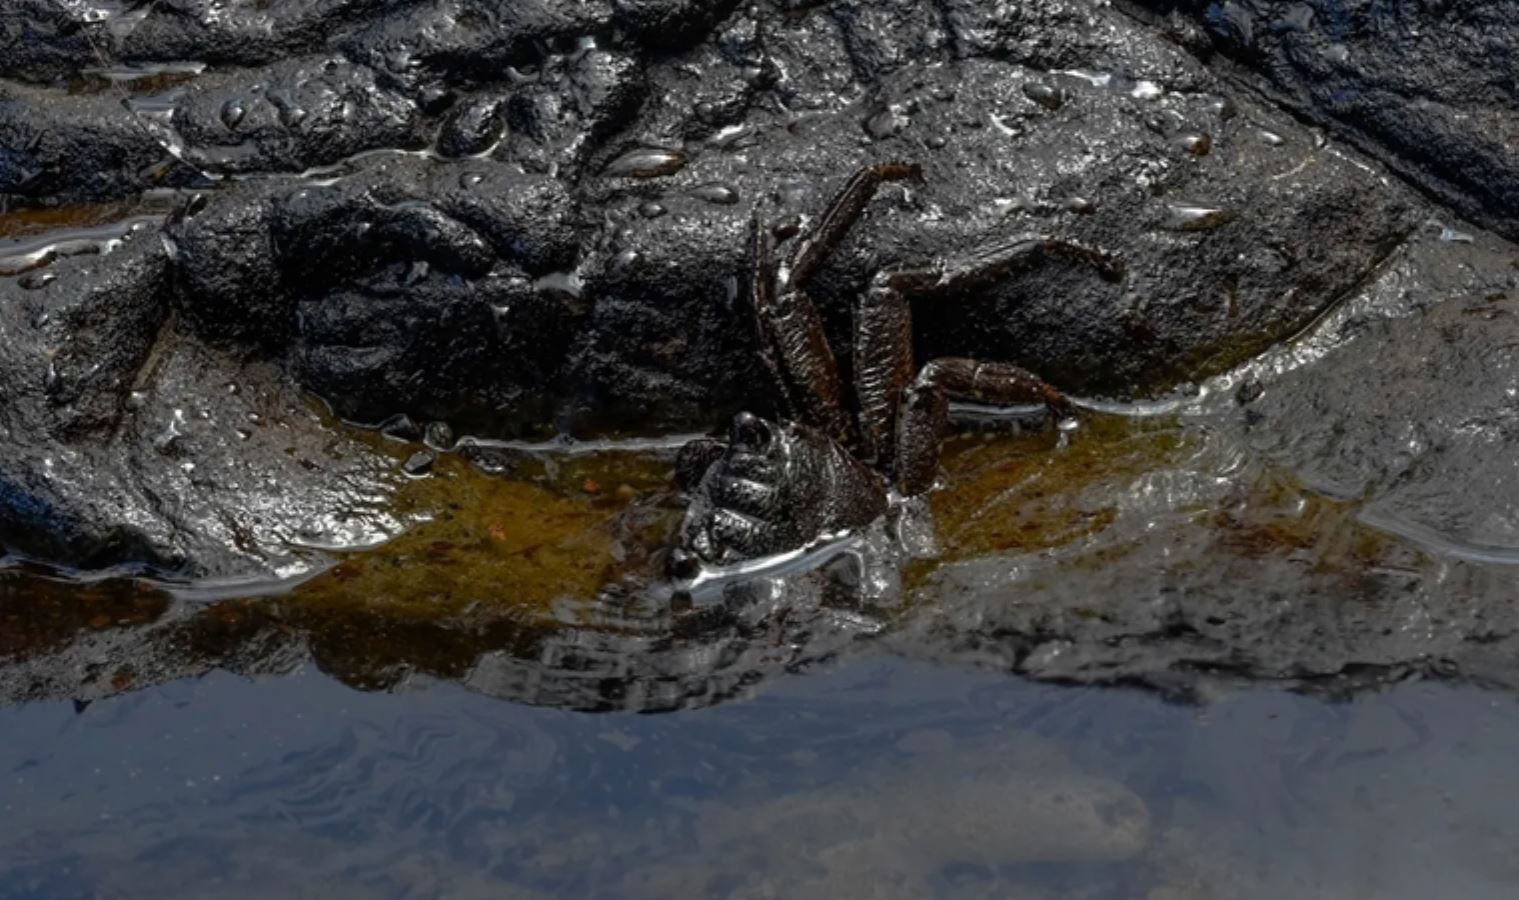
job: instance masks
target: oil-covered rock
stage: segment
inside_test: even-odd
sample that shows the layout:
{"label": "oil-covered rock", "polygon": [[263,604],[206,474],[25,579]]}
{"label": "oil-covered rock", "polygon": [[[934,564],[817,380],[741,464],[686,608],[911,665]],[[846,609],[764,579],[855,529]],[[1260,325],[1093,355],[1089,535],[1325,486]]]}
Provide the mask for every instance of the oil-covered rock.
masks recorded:
{"label": "oil-covered rock", "polygon": [[1185,44],[1204,55],[1218,53],[1237,61],[1250,72],[1244,79],[1302,115],[1323,124],[1389,164],[1407,179],[1468,217],[1515,239],[1519,232],[1519,90],[1512,76],[1519,54],[1519,9],[1506,2],[1437,2],[1369,3],[1356,0],[1225,0],[1132,0],[1130,5],[1151,21],[1158,21]]}
{"label": "oil-covered rock", "polygon": [[[916,266],[1021,234],[1046,233],[1099,245],[1123,262],[1118,285],[1062,265],[1021,275],[989,291],[918,312],[920,355],[971,355],[1021,364],[1069,390],[1140,397],[1230,366],[1304,326],[1390,253],[1419,217],[1410,198],[1278,114],[1232,92],[1187,55],[1111,11],[1060,1],[1014,15],[956,6],[942,19],[922,4],[834,4],[794,11],[728,4],[431,4],[338,2],[219,9],[174,5],[103,16],[18,7],[35,67],[15,74],[37,85],[5,88],[4,183],[11,202],[41,205],[181,190],[162,235],[137,241],[168,248],[151,288],[153,308],[175,313],[138,332],[151,343],[202,342],[269,362],[349,419],[374,425],[398,415],[485,437],[626,428],[647,432],[712,429],[738,409],[779,412],[760,368],[748,299],[750,230],[816,215],[848,173],[869,161],[908,160],[923,166],[923,185],[887,192],[820,278],[816,297],[846,360],[849,307],[877,270]],[[118,379],[151,391],[152,368],[139,366]],[[131,268],[103,243],[102,272]],[[319,34],[317,22],[346,23],[340,33]]]}

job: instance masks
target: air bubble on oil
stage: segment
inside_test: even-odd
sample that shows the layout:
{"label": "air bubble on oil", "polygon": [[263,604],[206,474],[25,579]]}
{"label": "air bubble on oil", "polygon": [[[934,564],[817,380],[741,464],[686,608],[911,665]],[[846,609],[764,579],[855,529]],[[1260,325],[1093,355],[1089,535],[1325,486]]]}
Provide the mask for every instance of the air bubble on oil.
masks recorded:
{"label": "air bubble on oil", "polygon": [[684,168],[688,160],[687,155],[680,151],[657,148],[639,148],[627,152],[613,160],[603,169],[603,174],[612,177],[645,178],[654,178],[672,175]]}
{"label": "air bubble on oil", "polygon": [[224,103],[220,111],[220,120],[228,130],[233,130],[239,125],[246,115],[246,107],[241,99],[232,99]]}
{"label": "air bubble on oil", "polygon": [[1035,81],[1024,84],[1022,90],[1026,97],[1045,109],[1052,111],[1060,109],[1066,102],[1066,93],[1061,89],[1048,83]]}
{"label": "air bubble on oil", "polygon": [[718,205],[736,205],[740,199],[740,195],[737,189],[729,185],[720,183],[710,183],[693,188],[690,194],[694,198]]}
{"label": "air bubble on oil", "polygon": [[1164,227],[1169,230],[1187,232],[1206,231],[1221,227],[1235,220],[1237,216],[1235,212],[1225,208],[1193,203],[1168,204]]}

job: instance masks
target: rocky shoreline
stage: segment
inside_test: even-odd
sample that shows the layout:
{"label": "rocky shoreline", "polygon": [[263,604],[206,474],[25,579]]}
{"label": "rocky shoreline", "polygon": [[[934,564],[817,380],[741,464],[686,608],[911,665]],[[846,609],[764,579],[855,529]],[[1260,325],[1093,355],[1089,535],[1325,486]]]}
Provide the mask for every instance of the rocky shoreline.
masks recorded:
{"label": "rocky shoreline", "polygon": [[[410,527],[393,502],[413,471],[397,460],[479,447],[462,437],[509,440],[698,432],[721,428],[738,409],[774,413],[746,302],[751,226],[816,214],[848,174],[869,161],[920,163],[925,183],[886,190],[819,280],[816,295],[836,346],[847,347],[850,303],[876,273],[1023,234],[1055,234],[1108,249],[1125,267],[1116,286],[1072,264],[1027,272],[956,307],[918,310],[920,357],[951,353],[1017,362],[1100,408],[1178,404],[1184,418],[1301,481],[1307,494],[1365,503],[1376,530],[1476,566],[1506,564],[1514,539],[1506,322],[1516,295],[1519,173],[1512,3],[1406,4],[1393,13],[1349,0],[989,4],[965,0],[742,4],[696,0],[302,0],[282,4],[17,1],[0,10],[0,541],[13,558],[197,583],[258,581],[306,575]],[[1093,620],[1086,597],[1110,589],[1099,580],[1043,585],[1017,553],[952,561],[930,581],[946,608],[915,626],[926,650],[1056,679],[1165,681],[1169,669],[1320,679],[1364,665],[1437,667],[1508,640],[1507,617],[1482,611],[1501,576],[1484,570],[1463,587],[1417,577],[1420,608],[1450,611],[1435,631],[1365,648],[1370,616],[1330,650],[1307,647],[1338,612],[1312,606],[1345,585],[1302,575],[1294,558],[1270,563],[1298,637],[1239,613],[1240,595],[1200,542],[1196,577],[1165,568]],[[1313,328],[1330,349],[1303,365],[1283,343]],[[733,689],[798,661],[769,659],[734,669]],[[389,454],[334,419],[380,429],[406,449]],[[1044,599],[1032,615],[1008,606],[1009,584]],[[1123,572],[1141,571],[1165,553],[1141,541]],[[486,469],[516,466],[514,454],[470,452]],[[682,686],[666,705],[686,705],[708,688]],[[1155,607],[1179,579],[1191,599]],[[1191,501],[1227,508],[1228,492]]]}
{"label": "rocky shoreline", "polygon": [[[850,302],[877,268],[920,264],[950,250],[1024,232],[1055,233],[1104,247],[1122,258],[1128,276],[1119,289],[1074,270],[1038,271],[963,309],[921,314],[925,352],[1009,357],[1071,391],[1116,397],[1164,389],[1230,367],[1303,326],[1375,268],[1418,222],[1417,204],[1342,151],[1220,81],[1179,48],[1112,11],[1077,2],[1051,2],[1017,15],[966,4],[835,4],[795,13],[717,3],[451,3],[300,3],[227,15],[190,5],[131,6],[107,17],[45,3],[10,7],[9,87],[0,87],[0,188],[23,219],[27,209],[177,190],[168,222],[111,241],[43,247],[39,266],[1,283],[10,316],[6,545],[25,555],[90,566],[140,562],[174,575],[249,574],[283,564],[273,546],[316,522],[249,522],[237,482],[210,473],[237,469],[294,497],[326,493],[325,517],[345,517],[344,469],[291,472],[272,443],[214,441],[177,455],[153,449],[175,413],[193,405],[208,434],[264,430],[239,403],[213,399],[155,365],[169,346],[232,367],[217,376],[232,384],[261,371],[263,393],[314,392],[344,418],[377,425],[398,416],[485,436],[715,429],[740,408],[769,411],[743,294],[750,217],[816,213],[841,179],[870,159],[921,161],[926,185],[890,196],[823,278],[818,302],[841,333]],[[343,439],[293,423],[280,426],[311,445]],[[174,484],[185,458],[193,458],[200,486]],[[47,479],[43,467],[71,458],[72,479]],[[368,473],[357,494],[384,494],[384,477]],[[253,547],[203,538],[248,530]],[[124,473],[107,476],[125,448],[139,457]],[[352,446],[334,455],[373,468]],[[314,22],[345,25],[322,40]],[[76,283],[111,286],[81,297]]]}

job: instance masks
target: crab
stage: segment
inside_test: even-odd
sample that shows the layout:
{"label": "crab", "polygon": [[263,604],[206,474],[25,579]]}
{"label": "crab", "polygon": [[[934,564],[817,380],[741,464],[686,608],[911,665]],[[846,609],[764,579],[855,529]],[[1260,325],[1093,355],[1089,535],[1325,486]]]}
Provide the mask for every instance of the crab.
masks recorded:
{"label": "crab", "polygon": [[[991,406],[1042,405],[1056,424],[1072,420],[1076,409],[1065,393],[1028,370],[1009,363],[952,357],[936,358],[919,367],[913,357],[912,303],[916,301],[948,301],[984,288],[1058,253],[1091,264],[1104,279],[1119,281],[1123,272],[1115,257],[1103,250],[1045,235],[1027,235],[991,243],[962,256],[942,259],[925,268],[886,269],[877,273],[853,305],[853,402],[807,287],[886,183],[923,180],[916,164],[890,162],[865,166],[850,177],[820,217],[806,229],[794,224],[766,228],[757,211],[752,226],[753,279],[749,292],[765,365],[779,390],[787,417],[777,422],[742,412],[734,419],[727,441],[703,438],[682,448],[676,476],[691,497],[671,559],[671,574],[688,578],[707,566],[723,566],[800,549],[821,537],[869,525],[887,512],[894,498],[922,495],[933,489],[951,402],[962,401]],[[789,252],[778,262],[778,244],[790,241]]]}

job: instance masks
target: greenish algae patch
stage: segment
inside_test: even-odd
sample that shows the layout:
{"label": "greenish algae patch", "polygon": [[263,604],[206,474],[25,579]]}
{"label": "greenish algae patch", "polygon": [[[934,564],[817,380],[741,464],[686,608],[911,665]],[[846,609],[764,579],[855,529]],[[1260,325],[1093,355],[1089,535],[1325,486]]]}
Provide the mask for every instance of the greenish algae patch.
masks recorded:
{"label": "greenish algae patch", "polygon": [[669,463],[627,453],[607,453],[547,464],[541,459],[523,459],[520,470],[509,477],[491,476],[452,454],[441,457],[428,477],[408,481],[399,488],[394,509],[413,524],[406,532],[374,550],[349,554],[333,569],[295,588],[280,600],[283,607],[335,615],[362,609],[396,620],[429,621],[508,619],[522,623],[562,621],[568,604],[593,600],[607,586],[629,578],[647,577],[652,555],[667,536],[674,512],[657,503],[669,476]]}
{"label": "greenish algae patch", "polygon": [[[660,578],[659,554],[668,546],[682,510],[669,485],[669,460],[613,451],[571,456],[524,455],[509,462],[505,475],[487,474],[456,454],[441,455],[430,476],[403,484],[394,503],[398,515],[415,523],[403,534],[377,549],[350,554],[332,570],[295,588],[278,601],[287,612],[328,630],[347,617],[475,628],[500,620],[530,630],[583,621],[578,615],[610,588],[637,588]],[[939,554],[909,564],[904,584],[911,589],[944,563],[1002,553],[1038,551],[1090,537],[1112,524],[1123,492],[1136,477],[1169,464],[1189,452],[1187,433],[1173,421],[1093,416],[1075,433],[1062,435],[1047,428],[1027,433],[961,434],[945,442],[943,484],[929,499]],[[363,439],[399,460],[412,450],[371,435]]]}
{"label": "greenish algae patch", "polygon": [[0,207],[0,239],[12,239],[58,231],[108,225],[148,210],[148,205],[138,201],[47,207],[30,207],[8,210]]}
{"label": "greenish algae patch", "polygon": [[[724,633],[704,636],[701,617],[688,621],[648,599],[684,507],[669,485],[670,459],[615,451],[590,454],[502,453],[472,463],[465,452],[440,455],[425,478],[397,477],[390,512],[411,526],[381,547],[344,554],[333,568],[281,593],[207,602],[174,598],[160,586],[125,580],[78,584],[15,569],[0,581],[0,661],[53,660],[59,686],[17,687],[25,695],[106,696],[220,667],[250,674],[287,672],[310,662],[354,688],[385,691],[418,674],[470,683],[483,659],[519,660],[528,671],[550,673],[559,689],[598,672],[621,672],[654,656],[648,688],[688,664],[681,648],[723,647]],[[1080,633],[1092,641],[1123,640],[1135,630],[1133,597],[1164,597],[1173,585],[1190,585],[1207,595],[1248,580],[1260,590],[1319,590],[1339,607],[1379,595],[1377,580],[1428,566],[1417,551],[1358,521],[1359,502],[1318,497],[1283,471],[1254,459],[1230,438],[1174,420],[1090,415],[1074,433],[960,434],[946,442],[942,486],[927,501],[938,551],[906,565],[897,616],[925,621],[967,613],[973,622],[965,637],[1020,648],[1023,635]],[[360,437],[398,466],[419,449],[368,434]],[[102,647],[115,647],[77,689],[68,675]]]}
{"label": "greenish algae patch", "polygon": [[987,440],[964,436],[946,443],[944,486],[931,496],[934,526],[946,558],[962,558],[983,554],[1057,546],[1093,533],[1111,522],[1115,512],[1114,491],[1093,491],[1105,484],[1130,481],[1139,475],[1171,463],[1184,446],[1185,436],[1174,423],[1159,423],[1103,417],[1091,419],[1059,446],[1060,436],[1052,432]]}
{"label": "greenish algae patch", "polygon": [[1284,476],[1255,485],[1249,503],[1217,511],[1209,520],[1219,554],[1246,560],[1285,559],[1319,575],[1335,578],[1343,589],[1339,596],[1349,601],[1363,595],[1359,584],[1393,572],[1416,572],[1428,563],[1423,551],[1359,520],[1364,505],[1360,500],[1338,499],[1318,494]]}
{"label": "greenish algae patch", "polygon": [[1092,416],[1077,431],[1063,435],[1050,430],[1014,435],[960,435],[945,441],[941,487],[931,495],[932,525],[940,552],[933,558],[913,562],[906,571],[903,584],[911,590],[945,563],[1004,553],[1033,552],[1063,546],[1101,532],[1116,520],[1120,502],[1134,480],[1145,473],[1176,464],[1190,450],[1188,434],[1173,421]]}

